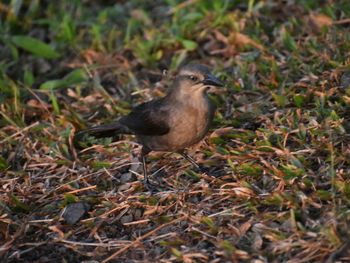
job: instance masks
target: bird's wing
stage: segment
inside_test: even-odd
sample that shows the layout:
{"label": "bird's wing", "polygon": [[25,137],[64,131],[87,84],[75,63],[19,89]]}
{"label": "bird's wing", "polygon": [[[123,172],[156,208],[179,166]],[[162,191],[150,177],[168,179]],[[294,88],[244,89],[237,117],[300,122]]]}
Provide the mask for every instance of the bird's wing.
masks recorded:
{"label": "bird's wing", "polygon": [[160,136],[168,133],[170,129],[168,122],[170,112],[163,99],[147,102],[136,107],[133,110],[130,114],[119,119],[119,123],[123,124],[134,133],[137,135]]}

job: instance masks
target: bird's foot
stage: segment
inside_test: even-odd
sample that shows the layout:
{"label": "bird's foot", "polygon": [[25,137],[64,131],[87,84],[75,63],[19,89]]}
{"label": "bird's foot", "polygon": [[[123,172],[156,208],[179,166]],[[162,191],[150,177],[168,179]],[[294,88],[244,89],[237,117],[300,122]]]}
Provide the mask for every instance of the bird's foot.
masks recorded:
{"label": "bird's foot", "polygon": [[207,174],[209,174],[210,170],[208,167],[204,167],[200,166],[197,168],[199,172]]}
{"label": "bird's foot", "polygon": [[159,190],[160,185],[152,183],[148,180],[148,177],[147,179],[143,181],[143,184],[146,190],[147,189],[151,194],[151,195],[160,191]]}

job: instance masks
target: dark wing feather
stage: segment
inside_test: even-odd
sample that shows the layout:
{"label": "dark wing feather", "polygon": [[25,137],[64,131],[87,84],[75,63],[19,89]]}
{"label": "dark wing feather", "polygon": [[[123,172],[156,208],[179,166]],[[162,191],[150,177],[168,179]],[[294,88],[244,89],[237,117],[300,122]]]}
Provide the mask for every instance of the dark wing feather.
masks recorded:
{"label": "dark wing feather", "polygon": [[165,134],[169,132],[170,128],[168,122],[170,110],[169,109],[164,102],[164,98],[162,99],[156,100],[144,103],[134,108],[130,114],[119,119],[119,123],[128,127],[131,131],[137,135],[156,136],[160,136]]}
{"label": "dark wing feather", "polygon": [[126,127],[118,122],[114,122],[114,123],[100,125],[89,128],[85,130],[80,131],[76,134],[76,138],[84,134],[88,134],[98,138],[107,137],[111,137],[115,136],[119,134],[131,134],[132,132]]}

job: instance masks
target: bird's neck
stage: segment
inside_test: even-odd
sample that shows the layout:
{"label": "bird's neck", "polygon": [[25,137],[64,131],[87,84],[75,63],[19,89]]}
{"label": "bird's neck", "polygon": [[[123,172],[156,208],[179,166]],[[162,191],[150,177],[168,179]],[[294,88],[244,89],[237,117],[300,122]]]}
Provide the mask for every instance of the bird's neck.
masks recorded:
{"label": "bird's neck", "polygon": [[173,90],[167,95],[167,99],[171,100],[174,103],[188,107],[194,108],[196,109],[200,109],[204,110],[210,102],[209,98],[205,90],[196,91],[190,94],[188,93],[181,92],[178,90]]}

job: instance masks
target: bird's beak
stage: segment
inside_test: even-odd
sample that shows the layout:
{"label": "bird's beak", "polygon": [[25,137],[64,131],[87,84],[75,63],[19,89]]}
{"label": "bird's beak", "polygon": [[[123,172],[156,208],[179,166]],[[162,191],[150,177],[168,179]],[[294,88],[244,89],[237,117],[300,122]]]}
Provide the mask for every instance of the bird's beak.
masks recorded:
{"label": "bird's beak", "polygon": [[219,79],[214,76],[210,74],[208,74],[202,82],[204,85],[215,86],[221,87],[225,85],[219,80]]}

